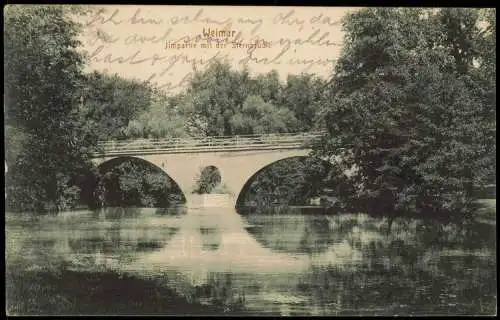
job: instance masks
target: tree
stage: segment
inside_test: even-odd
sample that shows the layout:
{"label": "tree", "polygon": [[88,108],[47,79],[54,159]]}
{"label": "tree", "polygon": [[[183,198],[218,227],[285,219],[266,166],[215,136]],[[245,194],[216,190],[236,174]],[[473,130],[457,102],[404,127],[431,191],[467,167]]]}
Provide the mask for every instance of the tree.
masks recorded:
{"label": "tree", "polygon": [[179,96],[166,96],[165,94],[159,93],[154,96],[152,104],[149,108],[144,111],[137,117],[129,122],[123,134],[129,138],[176,138],[186,136],[185,123],[185,116],[183,110],[179,109]]}
{"label": "tree", "polygon": [[193,135],[211,136],[232,135],[233,131],[231,124],[231,117],[240,110],[248,94],[249,83],[249,75],[247,71],[240,72],[231,70],[231,66],[227,63],[219,61],[213,61],[204,72],[196,72],[191,81],[184,95],[182,106],[188,115],[187,123],[189,132]]}
{"label": "tree", "polygon": [[298,130],[303,131],[311,131],[315,126],[315,119],[321,96],[321,92],[326,83],[324,79],[308,74],[303,74],[299,75],[289,75],[287,78],[286,84],[282,90],[280,101],[278,105],[287,108],[293,112],[299,124]]}
{"label": "tree", "polygon": [[293,112],[286,108],[281,108],[266,102],[259,96],[253,95],[249,95],[244,102],[240,112],[233,115],[230,121],[232,128],[233,134],[243,135],[248,134],[282,133],[289,132],[296,132],[298,124]]}
{"label": "tree", "polygon": [[484,141],[481,143],[485,145],[483,156],[479,161],[484,161],[484,165],[478,165],[476,169],[483,169],[477,172],[478,181],[474,184],[481,185],[481,181],[485,181],[492,184],[496,184],[496,107],[491,107],[496,105],[496,9],[485,9],[481,12],[481,19],[485,26],[481,31],[478,40],[478,67],[471,70],[478,95],[482,101],[478,107],[482,108],[481,113],[481,121],[485,134],[483,135]]}
{"label": "tree", "polygon": [[9,124],[5,124],[5,147],[6,145],[5,152],[5,161],[9,164],[14,164],[23,147],[23,144],[26,138],[24,131],[20,127]]}
{"label": "tree", "polygon": [[7,6],[4,12],[5,23],[4,40],[5,51],[4,56],[5,79],[4,77],[6,124],[12,129],[7,131],[7,142],[14,141],[10,133],[22,132],[22,141],[17,142],[17,155],[10,153],[10,163],[7,179],[7,199],[9,209],[34,210],[60,209],[72,206],[80,188],[74,184],[78,175],[88,171],[90,166],[88,153],[92,148],[92,137],[79,115],[79,94],[83,78],[82,70],[84,58],[76,49],[80,44],[77,38],[80,27],[68,15],[82,12],[79,7],[59,6]]}
{"label": "tree", "polygon": [[193,193],[202,194],[208,194],[214,191],[217,186],[221,183],[221,178],[219,170],[213,166],[208,166],[200,171],[199,177],[196,181],[195,189],[194,189]]}
{"label": "tree", "polygon": [[103,140],[124,138],[126,135],[125,131],[130,122],[135,119],[145,111],[149,109],[154,100],[154,89],[147,83],[122,78],[117,75],[107,75],[96,72],[86,75],[82,98],[82,106],[81,111],[83,116],[91,125],[98,138]]}
{"label": "tree", "polygon": [[213,61],[204,72],[197,72],[191,81],[187,89],[183,94],[179,108],[183,110],[187,118],[187,130],[192,135],[211,135],[215,136],[254,133],[287,132],[308,131],[314,127],[316,113],[325,81],[320,78],[309,75],[289,76],[286,87],[281,83],[277,72],[273,70],[267,74],[250,77],[248,70],[234,71],[229,64],[218,61]]}
{"label": "tree", "polygon": [[283,85],[280,80],[278,72],[275,69],[266,74],[258,74],[255,78],[251,80],[250,86],[250,90],[251,94],[258,95],[266,102],[277,106],[280,102],[281,96],[282,95]]}
{"label": "tree", "polygon": [[[335,68],[334,79],[329,87],[323,113],[328,132],[323,145],[317,148],[317,153],[324,156],[342,155],[342,167],[356,166],[357,172],[350,178],[357,191],[355,196],[344,200],[361,202],[365,210],[376,213],[407,212],[463,215],[470,212],[473,205],[472,187],[473,183],[484,183],[484,172],[491,172],[491,156],[487,150],[491,136],[492,119],[487,120],[495,106],[492,99],[486,99],[473,75],[482,68],[474,64],[480,57],[479,42],[484,38],[478,26],[477,9],[405,9],[369,8],[349,15],[344,19],[345,46]],[[488,92],[492,85],[486,79]]]}

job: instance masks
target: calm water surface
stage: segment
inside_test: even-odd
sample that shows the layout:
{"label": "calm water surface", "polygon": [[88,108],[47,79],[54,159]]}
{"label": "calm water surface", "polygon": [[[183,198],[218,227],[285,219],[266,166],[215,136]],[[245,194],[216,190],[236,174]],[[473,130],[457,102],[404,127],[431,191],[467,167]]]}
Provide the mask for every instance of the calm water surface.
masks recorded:
{"label": "calm water surface", "polygon": [[483,221],[461,226],[433,221],[398,218],[390,222],[385,218],[374,218],[360,214],[324,215],[322,209],[300,208],[273,208],[264,212],[239,214],[231,208],[211,208],[186,210],[110,208],[97,211],[76,211],[38,218],[20,214],[8,214],[6,218],[6,264],[15,262],[24,268],[51,270],[44,267],[57,261],[65,263],[67,270],[84,270],[97,273],[108,270],[162,280],[181,295],[195,295],[199,302],[210,304],[215,295],[229,301],[241,301],[249,313],[269,312],[284,315],[368,315],[489,314],[496,313],[496,246],[495,221]]}

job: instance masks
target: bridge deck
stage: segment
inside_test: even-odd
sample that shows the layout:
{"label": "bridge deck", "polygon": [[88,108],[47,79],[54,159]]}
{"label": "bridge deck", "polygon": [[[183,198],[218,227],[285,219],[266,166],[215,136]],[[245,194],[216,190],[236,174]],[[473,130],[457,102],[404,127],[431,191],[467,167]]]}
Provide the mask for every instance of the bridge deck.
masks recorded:
{"label": "bridge deck", "polygon": [[114,141],[101,141],[98,145],[100,152],[93,153],[96,158],[104,155],[109,156],[135,154],[176,153],[210,152],[231,151],[266,150],[307,148],[311,146],[311,143],[321,136],[323,132],[309,132],[307,133],[298,133],[276,134],[256,135],[205,137],[199,138],[179,138],[157,139],[145,139]]}

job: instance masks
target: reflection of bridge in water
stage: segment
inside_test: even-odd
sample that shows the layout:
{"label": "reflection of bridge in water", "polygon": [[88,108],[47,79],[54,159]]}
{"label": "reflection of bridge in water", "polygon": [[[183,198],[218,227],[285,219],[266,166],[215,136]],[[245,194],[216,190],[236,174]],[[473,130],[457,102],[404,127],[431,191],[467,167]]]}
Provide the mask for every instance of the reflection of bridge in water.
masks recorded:
{"label": "reflection of bridge in water", "polygon": [[331,243],[324,252],[310,253],[293,253],[279,252],[264,245],[248,232],[247,228],[250,227],[243,217],[234,212],[225,212],[234,209],[227,208],[205,208],[198,210],[191,209],[184,217],[177,232],[163,249],[145,255],[129,268],[134,269],[150,268],[160,272],[166,269],[175,269],[184,274],[196,282],[204,282],[207,275],[211,273],[243,273],[260,274],[285,273],[296,274],[304,272],[312,265],[332,265],[358,259],[357,251],[345,242]]}

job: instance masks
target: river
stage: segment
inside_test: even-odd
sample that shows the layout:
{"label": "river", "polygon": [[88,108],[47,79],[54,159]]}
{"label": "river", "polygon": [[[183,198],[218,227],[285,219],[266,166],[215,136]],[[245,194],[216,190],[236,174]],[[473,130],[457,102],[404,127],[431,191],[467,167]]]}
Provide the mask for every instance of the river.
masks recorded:
{"label": "river", "polygon": [[[161,288],[168,288],[187,301],[187,308],[170,313],[204,313],[204,306],[217,306],[216,312],[285,315],[439,315],[496,314],[496,220],[494,216],[465,225],[407,218],[397,218],[392,221],[360,214],[326,215],[322,208],[288,208],[237,211],[230,208],[207,208],[201,209],[107,208],[96,211],[82,210],[38,217],[26,214],[6,213],[7,302],[10,314],[78,313],[113,314],[140,313],[163,313]],[[103,292],[104,275],[117,274]],[[140,303],[133,302],[133,294],[140,295]]]}

